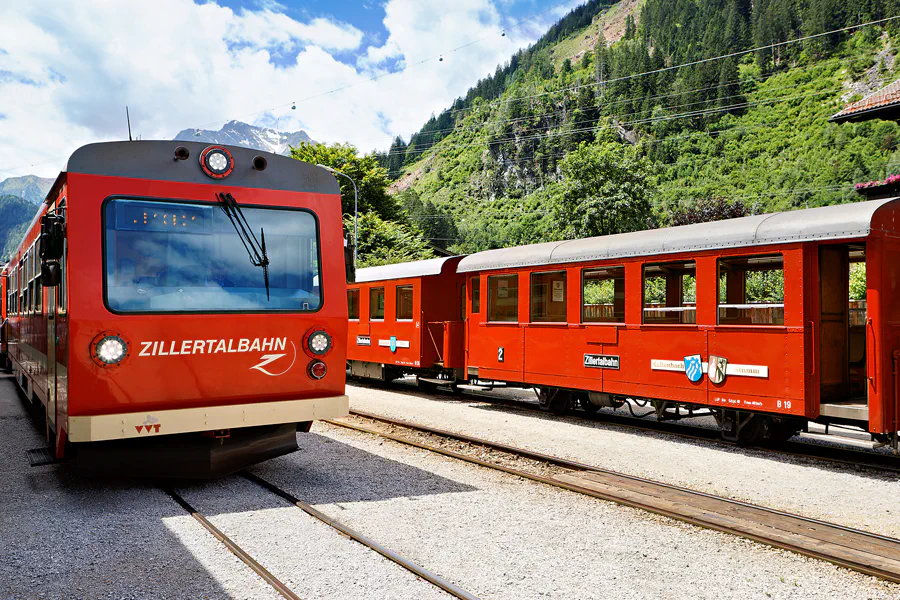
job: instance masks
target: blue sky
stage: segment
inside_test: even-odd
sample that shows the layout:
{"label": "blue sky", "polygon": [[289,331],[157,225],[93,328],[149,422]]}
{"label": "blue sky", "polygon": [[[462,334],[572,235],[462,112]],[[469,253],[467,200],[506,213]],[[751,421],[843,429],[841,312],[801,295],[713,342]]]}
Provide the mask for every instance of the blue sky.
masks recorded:
{"label": "blue sky", "polygon": [[115,2],[80,0],[61,12],[54,0],[31,0],[25,3],[0,3],[0,131],[0,178],[34,173],[50,177],[64,167],[66,156],[85,143],[124,138],[124,105],[130,106],[133,131],[144,139],[170,139],[183,128],[218,128],[231,118],[292,132],[303,128],[316,141],[353,143],[362,151],[386,148],[395,135],[408,136],[518,49],[535,41],[549,26],[581,1],[575,0],[159,0],[152,2]]}

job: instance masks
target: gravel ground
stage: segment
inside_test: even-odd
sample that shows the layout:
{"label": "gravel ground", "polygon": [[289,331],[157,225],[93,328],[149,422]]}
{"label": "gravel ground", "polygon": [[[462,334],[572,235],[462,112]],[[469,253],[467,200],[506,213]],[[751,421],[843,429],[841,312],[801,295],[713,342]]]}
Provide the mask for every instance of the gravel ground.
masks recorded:
{"label": "gravel ground", "polygon": [[645,432],[575,417],[562,417],[481,402],[463,397],[435,396],[394,388],[348,385],[351,408],[431,426],[583,462],[634,475],[895,537],[900,537],[900,482],[897,475],[814,460],[733,447],[656,432]]}
{"label": "gravel ground", "polygon": [[[338,600],[391,598],[444,599],[451,596],[337,531],[257,485],[241,477],[235,476],[202,486],[178,489],[183,496],[215,525],[302,598],[331,599]],[[321,472],[317,466],[303,463],[317,461],[319,453],[315,449],[304,457],[283,465],[289,477],[334,487],[335,482],[320,479]],[[340,519],[342,515],[332,514],[334,518]]]}
{"label": "gravel ground", "polygon": [[0,578],[0,599],[34,598],[111,599],[145,598],[190,599],[213,598],[269,599],[282,598],[219,543],[162,491],[135,482],[93,483],[77,479],[67,465],[30,468],[24,451],[46,445],[26,416],[11,378],[0,374]]}
{"label": "gravel ground", "polygon": [[368,435],[316,423],[311,434],[300,436],[301,452],[258,465],[254,471],[339,520],[483,598],[518,600],[552,598],[892,598],[900,596],[900,587],[818,561],[640,511],[553,488]]}

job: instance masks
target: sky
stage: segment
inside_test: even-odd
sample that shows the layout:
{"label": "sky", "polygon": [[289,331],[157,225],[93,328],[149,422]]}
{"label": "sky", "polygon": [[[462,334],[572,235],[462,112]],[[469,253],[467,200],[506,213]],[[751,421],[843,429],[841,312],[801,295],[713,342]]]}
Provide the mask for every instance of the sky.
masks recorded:
{"label": "sky", "polygon": [[81,0],[64,4],[54,0],[0,3],[0,179],[29,174],[55,178],[74,149],[91,142],[127,139],[125,105],[129,107],[133,134],[144,139],[170,139],[185,128],[217,129],[232,119],[289,131],[304,130],[317,142],[351,142],[364,152],[387,148],[397,134],[407,139],[433,114],[438,113],[516,51],[535,41],[549,26],[584,0],[153,0]]}

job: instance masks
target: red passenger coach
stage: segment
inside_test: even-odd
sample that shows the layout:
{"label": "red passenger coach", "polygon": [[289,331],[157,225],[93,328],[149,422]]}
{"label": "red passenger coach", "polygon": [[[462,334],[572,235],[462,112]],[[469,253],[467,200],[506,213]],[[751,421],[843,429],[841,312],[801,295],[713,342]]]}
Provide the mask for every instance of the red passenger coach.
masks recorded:
{"label": "red passenger coach", "polygon": [[47,434],[57,459],[73,450],[80,465],[120,466],[135,476],[213,476],[295,450],[297,429],[307,429],[312,420],[346,415],[345,378],[346,303],[339,187],[326,170],[281,156],[247,149],[187,142],[141,141],[87,145],[72,155],[3,273],[7,365],[47,426]]}
{"label": "red passenger coach", "polygon": [[[860,426],[896,449],[900,417],[898,361],[900,357],[900,201],[891,199],[741,218],[720,222],[480,252],[462,259],[457,270],[468,275],[467,377],[540,387],[543,406],[560,409],[576,402],[588,409],[620,405],[626,397],[650,401],[660,418],[678,418],[702,407],[716,415],[725,437],[748,443],[791,436],[812,420]],[[848,278],[865,264],[866,301],[849,302]]]}
{"label": "red passenger coach", "polygon": [[464,329],[465,277],[455,272],[461,256],[360,269],[356,273],[356,283],[348,284],[348,302],[350,325],[348,331],[348,359],[352,375],[389,381],[405,374],[416,374],[422,383],[453,383],[464,376]]}

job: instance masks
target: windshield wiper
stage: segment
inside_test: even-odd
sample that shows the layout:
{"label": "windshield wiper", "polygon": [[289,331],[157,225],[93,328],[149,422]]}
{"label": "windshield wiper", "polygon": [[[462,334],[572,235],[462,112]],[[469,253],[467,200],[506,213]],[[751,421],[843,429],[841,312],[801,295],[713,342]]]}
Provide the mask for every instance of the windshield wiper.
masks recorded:
{"label": "windshield wiper", "polygon": [[239,205],[230,193],[217,193],[216,195],[222,209],[231,222],[247,252],[252,265],[263,269],[264,281],[268,300],[270,300],[270,291],[268,267],[269,261],[266,251],[264,229],[261,227],[261,241],[256,238]]}

